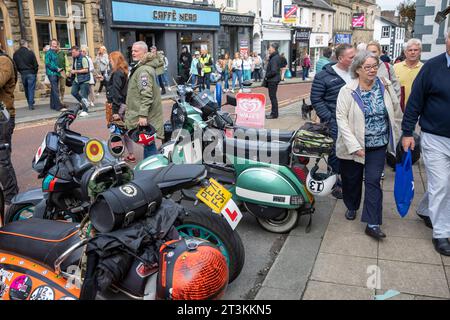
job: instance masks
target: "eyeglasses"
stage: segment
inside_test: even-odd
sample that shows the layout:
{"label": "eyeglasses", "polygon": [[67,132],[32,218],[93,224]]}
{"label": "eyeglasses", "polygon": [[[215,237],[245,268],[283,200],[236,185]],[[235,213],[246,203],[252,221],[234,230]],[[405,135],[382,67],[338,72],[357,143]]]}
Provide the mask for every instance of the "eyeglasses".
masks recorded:
{"label": "eyeglasses", "polygon": [[378,64],[374,64],[376,65],[367,66],[369,65],[363,66],[361,67],[366,71],[370,71],[371,69],[376,70],[380,69],[379,68]]}

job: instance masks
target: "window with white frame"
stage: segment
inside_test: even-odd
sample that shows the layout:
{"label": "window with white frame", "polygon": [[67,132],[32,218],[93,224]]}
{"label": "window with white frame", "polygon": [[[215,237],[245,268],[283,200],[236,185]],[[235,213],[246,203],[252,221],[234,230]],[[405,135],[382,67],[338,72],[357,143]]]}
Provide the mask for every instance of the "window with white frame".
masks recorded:
{"label": "window with white frame", "polygon": [[229,8],[236,9],[235,4],[236,6],[236,1],[234,0],[227,0],[226,4],[227,2],[226,7]]}
{"label": "window with white frame", "polygon": [[381,37],[384,38],[389,38],[390,36],[390,27],[388,26],[383,26],[382,28],[382,32]]}

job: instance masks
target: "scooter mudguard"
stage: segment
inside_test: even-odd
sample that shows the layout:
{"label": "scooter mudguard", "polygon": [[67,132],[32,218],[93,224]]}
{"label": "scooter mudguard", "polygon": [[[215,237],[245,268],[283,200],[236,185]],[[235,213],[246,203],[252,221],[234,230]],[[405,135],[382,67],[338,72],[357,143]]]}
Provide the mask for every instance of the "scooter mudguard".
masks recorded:
{"label": "scooter mudguard", "polygon": [[22,204],[31,204],[36,205],[43,200],[45,195],[41,188],[37,188],[39,189],[35,189],[29,190],[25,192],[17,194],[12,200],[12,204],[17,204],[15,205]]}
{"label": "scooter mudguard", "polygon": [[66,279],[58,275],[51,270],[39,264],[16,255],[10,254],[0,250],[0,300],[75,300],[79,298],[81,285],[74,279]]}
{"label": "scooter mudguard", "polygon": [[238,199],[242,201],[274,207],[290,209],[297,209],[304,202],[303,197],[293,182],[291,182],[289,178],[281,172],[268,167],[253,167],[245,170],[237,177],[235,193]]}
{"label": "scooter mudguard", "polygon": [[169,161],[163,154],[159,154],[147,158],[138,163],[135,168],[136,171],[147,170],[152,170],[160,168],[169,165]]}

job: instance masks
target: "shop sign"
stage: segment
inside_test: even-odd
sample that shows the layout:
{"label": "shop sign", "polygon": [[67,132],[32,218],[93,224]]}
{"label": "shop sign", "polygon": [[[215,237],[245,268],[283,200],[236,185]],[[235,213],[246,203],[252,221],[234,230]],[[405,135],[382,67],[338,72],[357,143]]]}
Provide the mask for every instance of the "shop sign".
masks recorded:
{"label": "shop sign", "polygon": [[297,17],[298,7],[295,5],[285,5],[284,8],[284,12],[283,21],[284,23],[293,24],[297,23]]}
{"label": "shop sign", "polygon": [[196,26],[213,27],[217,28],[220,27],[220,11],[210,10],[201,10],[185,8],[157,6],[135,3],[116,1],[112,1],[112,5],[113,19],[114,23],[131,23],[155,25],[170,27]]}
{"label": "shop sign", "polygon": [[265,122],[265,110],[266,98],[264,94],[258,93],[238,93],[236,96],[237,103],[236,110],[237,117],[236,120],[236,125],[239,126],[253,128],[264,128]]}
{"label": "shop sign", "polygon": [[296,41],[301,42],[309,42],[311,34],[311,28],[300,28],[296,29],[295,37]]}
{"label": "shop sign", "polygon": [[222,12],[221,17],[221,25],[230,25],[249,26],[253,26],[254,24],[254,20],[255,18],[251,16],[238,15],[224,14]]}
{"label": "shop sign", "polygon": [[364,13],[354,13],[352,19],[352,27],[355,28],[364,28],[365,22],[365,17]]}
{"label": "shop sign", "polygon": [[325,33],[313,33],[311,34],[310,43],[310,47],[312,48],[316,48],[327,47],[330,39],[329,34]]}
{"label": "shop sign", "polygon": [[249,51],[249,41],[247,40],[240,40],[240,53],[243,54],[248,53]]}
{"label": "shop sign", "polygon": [[351,39],[352,35],[350,34],[336,34],[335,39],[335,44],[351,44]]}

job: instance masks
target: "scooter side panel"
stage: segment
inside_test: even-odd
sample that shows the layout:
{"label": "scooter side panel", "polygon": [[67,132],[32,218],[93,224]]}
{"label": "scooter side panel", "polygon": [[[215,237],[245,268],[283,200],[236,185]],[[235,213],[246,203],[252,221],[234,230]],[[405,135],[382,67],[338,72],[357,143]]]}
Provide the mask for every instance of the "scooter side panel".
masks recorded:
{"label": "scooter side panel", "polygon": [[63,278],[52,271],[39,264],[16,255],[9,254],[0,250],[0,300],[75,300],[79,298],[81,285],[74,280]]}
{"label": "scooter side panel", "polygon": [[158,154],[145,159],[138,163],[135,168],[136,171],[145,170],[152,170],[167,166],[169,164],[169,160],[163,155],[162,154]]}
{"label": "scooter side panel", "polygon": [[291,205],[291,197],[299,194],[294,185],[280,172],[270,168],[258,167],[245,169],[238,177],[236,183],[236,194],[241,201],[247,201],[253,203],[273,206],[282,208],[293,209],[298,208],[298,205]]}

